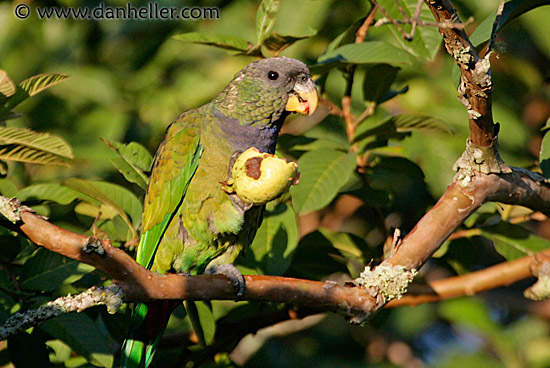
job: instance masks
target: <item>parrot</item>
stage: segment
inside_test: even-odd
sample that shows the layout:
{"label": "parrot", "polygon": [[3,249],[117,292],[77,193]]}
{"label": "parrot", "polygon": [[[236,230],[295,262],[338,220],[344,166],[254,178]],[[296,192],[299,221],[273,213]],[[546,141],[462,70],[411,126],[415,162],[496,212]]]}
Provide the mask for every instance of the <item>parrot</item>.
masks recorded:
{"label": "parrot", "polygon": [[[167,128],[165,137],[156,152],[144,201],[142,220],[142,230],[136,253],[136,262],[157,273],[173,272],[194,275],[206,273],[226,275],[234,286],[238,299],[245,290],[244,276],[232,264],[240,252],[250,245],[261,222],[265,205],[244,205],[237,196],[222,190],[222,183],[228,179],[232,164],[239,153],[253,147],[262,152],[274,153],[279,132],[286,117],[293,112],[311,116],[318,105],[317,88],[305,63],[295,59],[286,57],[272,57],[254,61],[243,68],[212,101],[183,113]],[[135,304],[128,334],[122,348],[121,367],[149,367],[171,313],[182,301],[162,300]],[[184,302],[190,316],[189,305]]]}

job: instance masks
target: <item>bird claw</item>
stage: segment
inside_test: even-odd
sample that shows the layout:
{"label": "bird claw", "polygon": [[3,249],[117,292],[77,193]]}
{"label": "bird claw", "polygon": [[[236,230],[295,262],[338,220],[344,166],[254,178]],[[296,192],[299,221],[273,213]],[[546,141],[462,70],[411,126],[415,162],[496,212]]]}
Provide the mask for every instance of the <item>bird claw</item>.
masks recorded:
{"label": "bird claw", "polygon": [[239,300],[243,296],[246,289],[246,285],[244,277],[240,271],[232,264],[222,264],[218,265],[213,265],[209,267],[205,270],[205,274],[214,275],[221,274],[227,277],[230,281],[234,288],[236,292],[236,299],[234,300]]}

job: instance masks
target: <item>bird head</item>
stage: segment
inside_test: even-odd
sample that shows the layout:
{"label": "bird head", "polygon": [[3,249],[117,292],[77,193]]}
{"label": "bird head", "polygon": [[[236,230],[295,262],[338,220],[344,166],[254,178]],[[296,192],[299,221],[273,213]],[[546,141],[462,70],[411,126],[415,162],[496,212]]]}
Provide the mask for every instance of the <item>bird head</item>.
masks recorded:
{"label": "bird head", "polygon": [[287,57],[275,57],[258,60],[248,65],[239,72],[235,76],[222,93],[223,97],[220,101],[223,109],[229,112],[229,116],[239,119],[243,123],[248,125],[267,126],[280,123],[288,112],[297,112],[303,114],[311,115],[316,109],[318,101],[318,96],[315,84],[307,67],[303,62]]}

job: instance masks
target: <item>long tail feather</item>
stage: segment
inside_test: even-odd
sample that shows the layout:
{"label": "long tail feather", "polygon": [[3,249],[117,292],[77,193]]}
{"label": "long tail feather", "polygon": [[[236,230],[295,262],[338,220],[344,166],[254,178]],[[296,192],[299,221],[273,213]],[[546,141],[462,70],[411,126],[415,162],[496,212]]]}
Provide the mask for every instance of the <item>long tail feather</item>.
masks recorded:
{"label": "long tail feather", "polygon": [[132,319],[127,339],[126,339],[122,348],[121,368],[147,368],[151,363],[158,345],[160,341],[172,312],[182,301],[162,300],[144,304],[137,304],[134,308]]}

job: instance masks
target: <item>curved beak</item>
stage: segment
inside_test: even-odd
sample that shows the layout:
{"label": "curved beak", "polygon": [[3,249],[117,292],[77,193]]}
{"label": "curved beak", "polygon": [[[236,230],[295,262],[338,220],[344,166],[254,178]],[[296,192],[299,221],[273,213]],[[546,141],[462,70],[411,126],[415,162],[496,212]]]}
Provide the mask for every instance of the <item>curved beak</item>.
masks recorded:
{"label": "curved beak", "polygon": [[290,95],[287,103],[285,109],[289,111],[297,112],[304,115],[312,115],[315,111],[317,107],[318,101],[318,96],[316,86],[314,82],[310,79],[303,83],[299,83],[297,82],[293,90]]}

